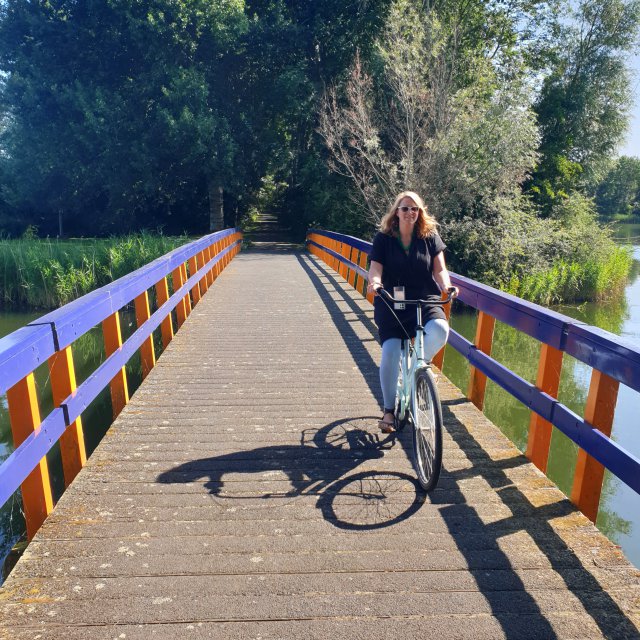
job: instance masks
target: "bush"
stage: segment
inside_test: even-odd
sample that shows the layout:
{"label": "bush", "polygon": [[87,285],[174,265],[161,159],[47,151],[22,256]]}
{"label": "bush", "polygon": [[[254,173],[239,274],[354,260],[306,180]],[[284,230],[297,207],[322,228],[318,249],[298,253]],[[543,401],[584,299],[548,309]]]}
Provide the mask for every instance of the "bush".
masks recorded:
{"label": "bush", "polygon": [[465,218],[447,223],[444,234],[451,251],[449,260],[452,270],[531,301],[547,305],[563,302],[574,302],[612,297],[624,287],[632,264],[630,249],[617,246],[612,238],[612,229],[598,224],[593,200],[574,192],[553,208],[551,218],[543,220],[537,217],[527,201],[522,198],[514,208],[512,200],[492,203],[481,219]]}

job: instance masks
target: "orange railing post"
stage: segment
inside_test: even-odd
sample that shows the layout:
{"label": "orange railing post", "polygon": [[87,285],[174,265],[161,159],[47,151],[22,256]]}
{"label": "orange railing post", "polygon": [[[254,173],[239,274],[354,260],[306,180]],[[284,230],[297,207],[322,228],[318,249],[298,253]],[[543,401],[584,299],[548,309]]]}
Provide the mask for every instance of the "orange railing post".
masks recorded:
{"label": "orange railing post", "polygon": [[[163,348],[167,347],[173,338],[174,334],[171,312],[161,321],[161,329]],[[160,307],[168,301],[169,297],[168,285],[166,275],[155,285],[158,307]]]}
{"label": "orange railing post", "polygon": [[[526,455],[542,472],[546,473],[552,432],[552,424],[533,411],[531,414]],[[539,389],[556,399],[557,397],[560,381],[563,357],[563,352],[543,342],[541,349],[536,384]]]}
{"label": "orange railing post", "polygon": [[[228,255],[228,253],[223,256],[223,257],[220,262],[221,266],[221,271],[225,269],[227,265]],[[225,237],[221,242],[221,250],[224,250],[228,246],[227,237]]]}
{"label": "orange railing post", "polygon": [[[337,257],[331,256],[331,262],[332,262],[331,266],[334,271],[339,271],[339,265],[341,264]],[[340,244],[337,240],[333,240],[332,239],[330,249],[336,253],[340,253]]]}
{"label": "orange railing post", "polygon": [[[338,271],[341,276],[346,280],[347,278],[347,274],[348,268],[346,264],[341,261],[338,261]],[[347,258],[347,254],[349,249],[349,245],[345,243],[339,243],[339,252],[341,256]]]}
{"label": "orange railing post", "polygon": [[[479,310],[475,339],[474,343],[478,350],[488,355],[491,353],[493,336],[495,324],[495,318]],[[477,407],[482,410],[484,405],[487,377],[475,367],[471,367],[470,379],[467,396],[473,403]]]}
{"label": "orange railing post", "polygon": [[[604,475],[604,467],[582,449],[579,449],[571,496],[571,500],[592,522],[596,522]],[[615,408],[618,394],[619,382],[599,370],[593,369],[589,392],[585,409],[584,420],[609,437],[611,433]]]}
{"label": "orange railing post", "polygon": [[327,266],[331,266],[333,259],[326,249],[331,249],[331,239],[323,237],[321,243],[325,249],[323,252],[323,259]]}
{"label": "orange railing post", "polygon": [[[110,388],[114,419],[117,417],[124,407],[129,401],[129,394],[125,367],[122,367],[110,383]],[[107,356],[109,356],[122,346],[122,338],[120,326],[119,313],[118,310],[102,322],[105,350]]]}
{"label": "orange railing post", "polygon": [[[155,350],[151,334],[142,344],[140,348],[141,363],[142,369],[143,380],[155,365],[156,361]],[[144,291],[143,293],[136,297],[134,302],[137,326],[139,327],[150,318],[150,310],[148,292]]]}
{"label": "orange railing post", "polygon": [[[356,247],[352,247],[348,246],[347,259],[354,263],[356,262],[357,252]],[[348,281],[351,286],[355,288],[355,283],[356,273],[354,269],[350,268],[348,272]]]}
{"label": "orange railing post", "polygon": [[[86,462],[87,457],[81,419],[80,416],[67,426],[59,441],[65,486],[69,486]],[[60,407],[62,403],[77,387],[71,345],[57,352],[48,359],[53,401],[55,407]]]}
{"label": "orange railing post", "polygon": [[[208,285],[207,274],[205,273],[199,282],[200,288],[202,295],[208,291]],[[205,264],[205,258],[204,251],[200,251],[196,256],[197,267],[199,271]]]}
{"label": "orange railing post", "polygon": [[[173,270],[172,274],[172,278],[174,293],[180,289],[184,284],[182,265],[180,265]],[[186,298],[182,298],[176,307],[176,312],[178,328],[182,326],[186,319],[187,315],[186,302]]]}
{"label": "orange railing post", "polygon": [[[183,299],[187,316],[191,314],[192,309],[191,298],[188,292]],[[182,263],[180,267],[182,285],[188,280],[187,274],[187,270],[186,263]]]}
{"label": "orange railing post", "polygon": [[[364,277],[359,275],[357,284],[356,288],[362,295],[366,294],[367,281]],[[358,264],[361,268],[367,270],[368,256],[365,251],[360,251],[360,255],[359,259]]]}
{"label": "orange railing post", "polygon": [[[14,386],[7,390],[7,399],[14,444],[16,448],[39,426],[41,422],[34,376],[32,372]],[[28,539],[31,540],[37,531],[53,508],[53,500],[48,469],[47,458],[43,457],[21,485]]]}
{"label": "orange railing post", "polygon": [[[204,251],[204,257],[205,263],[209,263],[212,257],[212,249],[211,245],[206,247]],[[213,269],[209,268],[206,273],[206,279],[207,287],[210,287],[213,283],[213,275],[212,270]]]}
{"label": "orange railing post", "polygon": [[[198,281],[192,288],[191,291],[193,299],[193,306],[195,306],[199,301],[201,297],[201,293],[199,283]],[[194,275],[197,271],[197,265],[195,256],[188,259],[188,263],[189,269],[189,273],[190,277]]]}
{"label": "orange railing post", "polygon": [[[219,262],[214,265],[213,270],[213,279],[216,280],[220,273],[220,264]],[[218,242],[213,243],[213,252],[214,258],[220,251],[220,246]]]}
{"label": "orange railing post", "polygon": [[330,240],[322,235],[320,244],[321,244],[323,248],[321,251],[321,256],[324,263],[330,266],[331,255],[325,250],[329,247]]}

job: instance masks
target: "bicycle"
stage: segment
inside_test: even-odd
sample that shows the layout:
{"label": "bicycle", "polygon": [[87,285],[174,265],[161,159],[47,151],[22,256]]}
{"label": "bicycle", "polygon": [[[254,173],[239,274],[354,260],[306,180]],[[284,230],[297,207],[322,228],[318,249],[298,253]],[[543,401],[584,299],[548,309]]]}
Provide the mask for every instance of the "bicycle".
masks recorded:
{"label": "bicycle", "polygon": [[427,492],[435,488],[439,478],[442,462],[442,434],[443,428],[442,409],[434,376],[431,369],[432,363],[424,360],[424,327],[422,321],[422,304],[447,304],[452,300],[455,287],[449,288],[447,298],[439,301],[413,300],[403,300],[394,298],[380,286],[376,292],[386,302],[407,304],[416,306],[416,336],[413,342],[408,335],[402,342],[402,349],[394,414],[396,430],[401,431],[409,421],[412,425],[413,461],[420,486]]}

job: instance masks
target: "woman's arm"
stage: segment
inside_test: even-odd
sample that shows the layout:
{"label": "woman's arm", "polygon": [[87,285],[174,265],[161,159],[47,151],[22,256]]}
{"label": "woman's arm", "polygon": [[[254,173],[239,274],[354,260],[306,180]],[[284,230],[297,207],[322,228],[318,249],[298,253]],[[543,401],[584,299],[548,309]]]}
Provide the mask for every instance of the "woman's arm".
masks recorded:
{"label": "woman's arm", "polygon": [[376,289],[382,286],[382,279],[383,265],[380,263],[375,261],[371,261],[369,270],[368,275],[368,285],[367,289],[368,293],[374,293]]}
{"label": "woman's arm", "polygon": [[[446,291],[450,288],[452,288],[450,277],[445,262],[444,254],[441,250],[433,259],[433,267],[432,271],[434,279],[442,292]],[[455,288],[455,297],[459,293],[457,287],[452,287]]]}

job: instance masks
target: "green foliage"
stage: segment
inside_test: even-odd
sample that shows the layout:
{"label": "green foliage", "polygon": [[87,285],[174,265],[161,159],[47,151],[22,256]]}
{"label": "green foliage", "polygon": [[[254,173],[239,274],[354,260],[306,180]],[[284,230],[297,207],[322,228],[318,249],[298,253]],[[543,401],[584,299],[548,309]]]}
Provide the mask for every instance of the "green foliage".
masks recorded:
{"label": "green foliage", "polygon": [[615,160],[603,180],[598,186],[596,192],[596,203],[599,215],[608,219],[616,218],[620,220],[640,216],[640,158],[622,156]]}
{"label": "green foliage", "polygon": [[465,48],[473,37],[474,23],[452,22],[450,15],[443,19],[436,10],[407,0],[397,0],[392,6],[384,34],[379,40],[377,65],[367,66],[358,58],[343,86],[330,89],[324,99],[319,130],[330,153],[330,168],[351,180],[353,197],[367,208],[372,224],[378,222],[397,193],[407,188],[422,192],[433,214],[444,220],[454,219],[474,209],[479,200],[516,196],[519,184],[533,166],[538,135],[530,105],[531,99],[522,74],[509,76],[507,63],[503,69],[491,60],[485,46],[471,54]]}
{"label": "green foliage", "polygon": [[[227,60],[247,24],[242,1],[181,0],[173,3],[163,0],[141,3],[133,1],[41,2],[10,0],[0,7],[0,66],[5,73],[2,91],[3,108],[10,124],[3,133],[4,162],[10,176],[5,189],[6,200],[26,213],[30,212],[43,233],[56,234],[58,217],[62,216],[66,227],[77,233],[106,232],[172,222],[172,212],[184,214],[194,207],[204,213],[207,180],[212,176],[228,176],[233,172],[235,148],[231,131],[236,109],[227,92]],[[182,222],[183,229],[194,225],[188,219]]]}
{"label": "green foliage", "polygon": [[594,202],[577,192],[573,192],[556,205],[550,220],[543,220],[537,216],[534,208],[526,200],[520,200],[515,208],[510,201],[495,202],[491,209],[494,215],[480,219],[467,218],[450,222],[445,227],[444,234],[451,252],[450,261],[453,270],[496,287],[523,298],[546,305],[614,297],[624,288],[632,263],[632,257],[628,248],[617,246],[612,238],[612,230],[597,223]]}
{"label": "green foliage", "polygon": [[640,2],[636,0],[580,0],[574,13],[569,9],[569,19],[558,23],[558,33],[550,54],[550,65],[535,107],[542,136],[540,149],[541,159],[531,182],[531,191],[547,216],[557,200],[564,198],[570,190],[597,184],[609,158],[620,141],[627,124],[627,113],[631,98],[629,76],[624,57],[634,48],[640,22]]}
{"label": "green foliage", "polygon": [[186,237],[167,237],[147,232],[105,240],[54,241],[31,238],[16,240],[0,240],[0,268],[3,276],[0,282],[0,300],[2,305],[12,308],[55,308],[129,273],[185,243]]}

